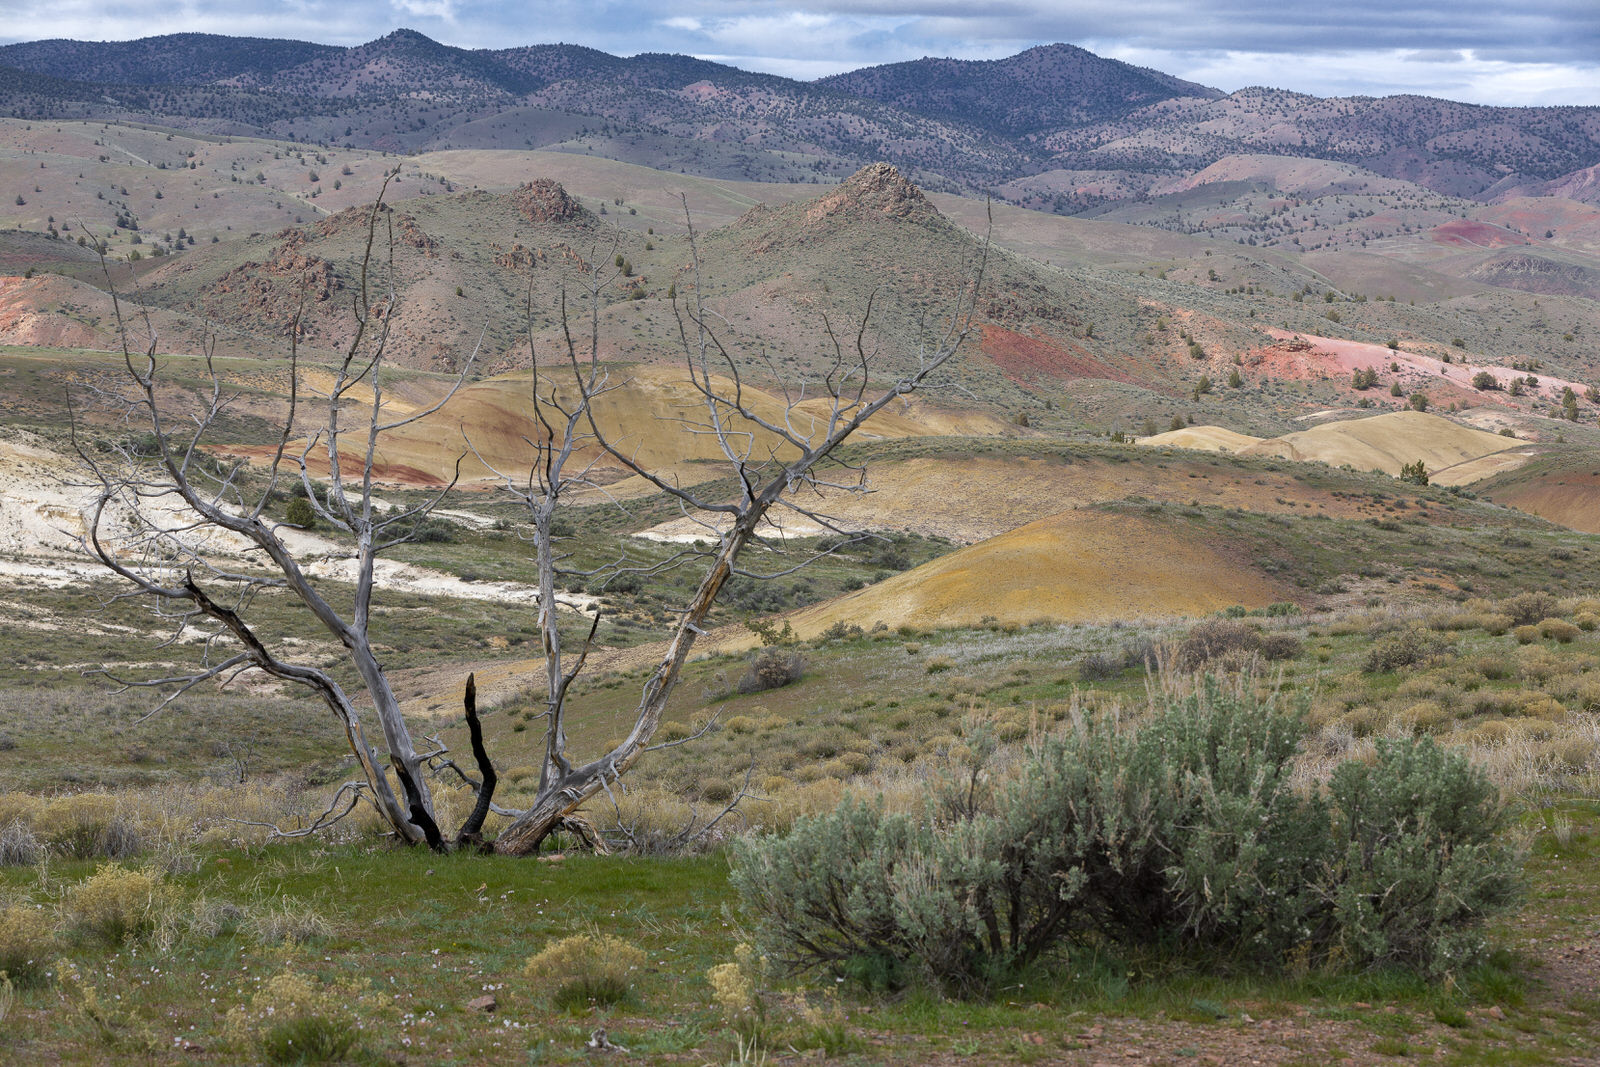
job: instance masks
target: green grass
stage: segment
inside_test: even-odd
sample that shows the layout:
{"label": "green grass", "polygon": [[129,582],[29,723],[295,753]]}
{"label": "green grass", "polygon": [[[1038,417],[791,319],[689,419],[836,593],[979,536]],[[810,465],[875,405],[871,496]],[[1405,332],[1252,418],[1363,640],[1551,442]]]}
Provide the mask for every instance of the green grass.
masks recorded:
{"label": "green grass", "polygon": [[[523,1063],[537,1050],[554,1063],[574,1060],[594,1024],[639,1054],[706,1062],[730,1056],[733,1038],[712,1005],[705,970],[730,957],[739,936],[722,857],[639,859],[574,856],[556,863],[350,845],[295,843],[254,850],[204,850],[199,870],[171,878],[182,900],[304,902],[328,915],[335,933],[298,944],[262,946],[240,928],[212,936],[184,933],[168,953],[64,940],[58,948],[114,1008],[103,1026],[69,1009],[52,984],[18,991],[18,1025],[0,1034],[0,1054],[18,1062],[86,1063],[149,1040],[158,1061],[180,1039],[232,1054],[220,1018],[247,1000],[258,980],[289,967],[327,982],[369,979],[370,994],[353,1007],[361,1023],[353,1044],[362,1059],[420,1058],[432,1063]],[[914,1063],[921,1050],[960,1055],[970,1042],[1016,1061],[1072,1048],[1091,1025],[1184,1023],[1194,1037],[1277,1019],[1390,1055],[1431,1056],[1438,1046],[1456,1063],[1547,1063],[1571,1054],[1595,1036],[1596,1018],[1546,989],[1530,965],[1502,954],[1449,988],[1402,974],[1276,976],[1216,973],[1214,964],[1160,955],[1125,958],[1088,954],[1039,971],[990,1001],[949,1001],[920,990],[890,997],[841,986],[842,1017],[828,1024],[779,1017],[772,1024],[785,1042],[876,1062]],[[520,975],[525,959],[553,940],[590,929],[620,937],[643,950],[650,961],[631,999],[579,1020]],[[1552,857],[1533,857],[1528,874],[1535,887],[1563,894],[1562,915],[1592,914],[1597,890],[1570,869],[1594,860],[1594,810],[1573,805],[1587,844],[1564,868]],[[53,863],[44,881],[32,870],[0,869],[0,893],[42,899],[92,870],[90,863]],[[489,989],[500,1003],[491,1017],[468,1010],[464,1004]],[[1537,924],[1550,921],[1538,894],[1528,912]],[[814,979],[797,987],[818,995]]]}

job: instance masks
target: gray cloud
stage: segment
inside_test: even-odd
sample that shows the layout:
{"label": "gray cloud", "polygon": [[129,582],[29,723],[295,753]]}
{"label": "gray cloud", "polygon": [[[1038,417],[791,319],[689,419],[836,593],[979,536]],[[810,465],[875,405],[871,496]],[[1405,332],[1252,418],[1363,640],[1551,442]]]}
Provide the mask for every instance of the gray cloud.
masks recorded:
{"label": "gray cloud", "polygon": [[480,48],[564,40],[626,55],[646,51],[682,52],[799,77],[927,56],[999,58],[1040,43],[1065,41],[1229,90],[1258,82],[1317,94],[1417,92],[1497,103],[1511,100],[1600,104],[1600,4],[1591,0],[1434,0],[1406,5],[1370,0],[1307,7],[1274,0],[1011,0],[979,5],[966,0],[812,0],[802,5],[771,0],[549,0],[533,3],[500,0],[185,0],[0,0],[0,39],[123,39],[189,30],[357,44],[404,24],[452,45]]}

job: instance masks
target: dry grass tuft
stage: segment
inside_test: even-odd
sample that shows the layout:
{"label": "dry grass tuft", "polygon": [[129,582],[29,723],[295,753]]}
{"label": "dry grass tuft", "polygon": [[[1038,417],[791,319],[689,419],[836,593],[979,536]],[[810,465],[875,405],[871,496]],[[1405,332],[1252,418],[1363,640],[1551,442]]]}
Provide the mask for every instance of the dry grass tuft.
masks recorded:
{"label": "dry grass tuft", "polygon": [[63,905],[67,925],[76,930],[115,944],[144,936],[156,928],[167,894],[162,876],[153,871],[128,869],[112,862],[101,866],[95,874],[70,888]]}
{"label": "dry grass tuft", "polygon": [[523,969],[524,976],[534,982],[555,1005],[570,1010],[586,1010],[614,1005],[632,997],[634,976],[647,964],[647,958],[641,950],[615,936],[596,934],[573,935],[551,944],[527,960]]}
{"label": "dry grass tuft", "polygon": [[0,973],[7,974],[19,984],[28,984],[43,976],[54,947],[54,928],[49,916],[43,909],[25,905],[0,908]]}

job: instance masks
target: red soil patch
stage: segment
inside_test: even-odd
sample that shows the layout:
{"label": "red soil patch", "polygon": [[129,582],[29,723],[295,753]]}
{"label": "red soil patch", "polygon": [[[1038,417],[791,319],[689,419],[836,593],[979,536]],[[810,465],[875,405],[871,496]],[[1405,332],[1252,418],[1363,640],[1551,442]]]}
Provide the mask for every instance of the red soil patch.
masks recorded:
{"label": "red soil patch", "polygon": [[[1448,364],[1435,357],[1401,349],[1393,351],[1382,345],[1275,330],[1268,331],[1278,338],[1274,344],[1252,350],[1241,357],[1247,368],[1259,368],[1272,376],[1293,379],[1348,379],[1352,371],[1362,368],[1377,368],[1383,388],[1369,394],[1381,402],[1387,399],[1387,385],[1396,378],[1390,367],[1394,362],[1400,365],[1399,379],[1406,394],[1419,390],[1427,392],[1435,403],[1464,398],[1473,406],[1492,404],[1515,406],[1506,392],[1512,379],[1524,376],[1522,372],[1498,365],[1459,361]],[[1586,384],[1540,374],[1538,387],[1526,387],[1530,396],[1558,399],[1564,387],[1571,387],[1581,396],[1587,388]],[[1487,370],[1502,387],[1494,391],[1479,391],[1470,384],[1475,374]]]}
{"label": "red soil patch", "polygon": [[1290,339],[1250,350],[1241,356],[1241,361],[1247,368],[1259,370],[1269,377],[1293,380],[1317,379],[1327,377],[1339,368],[1330,365],[1329,357],[1308,340]]}
{"label": "red soil patch", "polygon": [[1494,248],[1530,244],[1529,239],[1502,227],[1471,220],[1454,220],[1433,228],[1430,232],[1435,243],[1460,247],[1483,247]]}
{"label": "red soil patch", "polygon": [[[375,483],[383,485],[416,488],[437,488],[447,484],[434,474],[407,464],[384,462],[381,449],[374,459],[372,475]],[[340,465],[348,485],[353,483],[358,489],[363,473],[362,456],[342,453]],[[270,460],[275,450],[274,446],[234,446],[227,450],[231,456],[264,462]],[[306,458],[307,467],[314,477],[327,478],[329,465],[326,451],[314,449]],[[284,470],[294,472],[297,453],[292,450],[286,459]]]}
{"label": "red soil patch", "polygon": [[981,350],[1013,381],[1019,383],[1044,377],[1060,379],[1107,379],[1131,384],[1134,380],[1130,376],[1103,363],[1081,347],[1049,337],[1037,336],[1030,337],[996,325],[983,325],[982,330]]}

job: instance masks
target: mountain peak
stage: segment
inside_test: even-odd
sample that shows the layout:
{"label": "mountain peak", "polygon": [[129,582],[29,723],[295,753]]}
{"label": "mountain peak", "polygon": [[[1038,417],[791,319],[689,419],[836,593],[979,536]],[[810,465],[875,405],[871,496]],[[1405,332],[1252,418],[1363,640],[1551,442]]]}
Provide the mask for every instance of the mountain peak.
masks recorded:
{"label": "mountain peak", "polygon": [[437,44],[433,40],[420,32],[409,28],[399,27],[372,43],[387,42],[407,42]]}
{"label": "mountain peak", "polygon": [[916,221],[925,221],[942,216],[918,187],[905,178],[898,168],[888,162],[876,162],[863,167],[829,193],[814,201],[807,215],[812,220],[839,214],[869,213]]}

